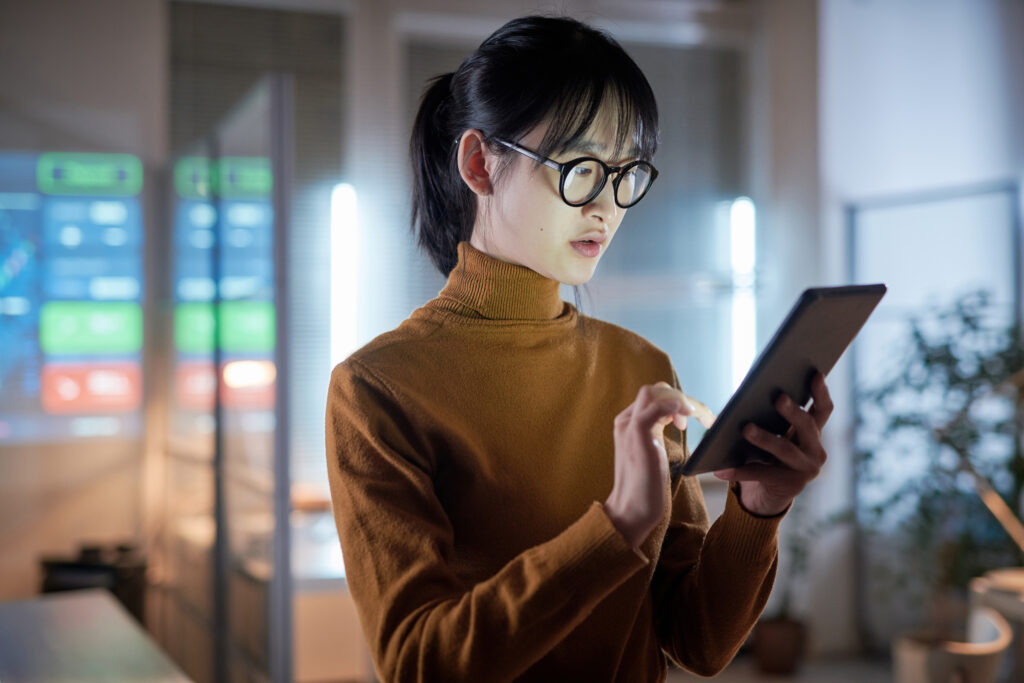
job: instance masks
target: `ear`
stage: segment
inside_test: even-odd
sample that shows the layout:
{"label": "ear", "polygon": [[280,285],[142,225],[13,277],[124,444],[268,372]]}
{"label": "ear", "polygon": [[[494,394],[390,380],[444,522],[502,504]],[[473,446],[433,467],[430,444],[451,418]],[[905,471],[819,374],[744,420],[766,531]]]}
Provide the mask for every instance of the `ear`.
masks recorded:
{"label": "ear", "polygon": [[460,175],[469,188],[477,195],[484,196],[492,193],[491,173],[494,167],[495,159],[486,146],[482,132],[476,129],[468,129],[463,134],[459,142],[457,153],[458,166]]}

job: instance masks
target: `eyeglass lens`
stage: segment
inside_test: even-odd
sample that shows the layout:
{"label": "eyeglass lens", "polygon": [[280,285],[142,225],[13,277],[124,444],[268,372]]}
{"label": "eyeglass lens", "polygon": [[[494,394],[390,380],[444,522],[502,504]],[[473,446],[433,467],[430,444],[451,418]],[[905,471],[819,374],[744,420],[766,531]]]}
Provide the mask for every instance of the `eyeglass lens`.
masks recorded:
{"label": "eyeglass lens", "polygon": [[[581,204],[593,199],[602,188],[604,170],[601,164],[594,160],[582,160],[566,170],[564,183],[562,189],[565,200],[572,204]],[[632,166],[620,176],[616,193],[616,201],[623,206],[630,206],[639,200],[643,195],[651,181],[652,174],[649,164],[642,162]]]}

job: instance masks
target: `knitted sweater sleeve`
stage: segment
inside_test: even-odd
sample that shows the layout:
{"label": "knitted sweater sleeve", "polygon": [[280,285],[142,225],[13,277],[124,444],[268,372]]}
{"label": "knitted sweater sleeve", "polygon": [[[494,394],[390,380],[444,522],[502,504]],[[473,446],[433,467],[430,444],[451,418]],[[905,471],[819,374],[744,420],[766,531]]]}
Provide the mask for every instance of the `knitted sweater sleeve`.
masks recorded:
{"label": "knitted sweater sleeve", "polygon": [[632,550],[597,501],[561,534],[516,556],[488,580],[468,586],[447,565],[453,549],[453,527],[433,490],[432,477],[436,466],[422,440],[421,425],[416,425],[395,389],[353,358],[335,368],[329,390],[326,419],[327,461],[334,513],[343,551],[347,579],[379,676],[385,681],[502,681],[516,678],[558,644],[612,591],[649,562],[643,555]]}
{"label": "knitted sweater sleeve", "polygon": [[[730,486],[724,512],[709,529],[704,500],[697,477],[683,477],[674,487],[671,517],[651,585],[656,633],[663,650],[678,665],[706,676],[719,672],[732,660],[763,610],[771,591],[777,567],[777,530],[781,516],[763,518],[748,514],[739,503],[735,486]],[[684,430],[681,436],[682,450],[688,455]],[[678,379],[673,371],[674,385],[679,388]]]}

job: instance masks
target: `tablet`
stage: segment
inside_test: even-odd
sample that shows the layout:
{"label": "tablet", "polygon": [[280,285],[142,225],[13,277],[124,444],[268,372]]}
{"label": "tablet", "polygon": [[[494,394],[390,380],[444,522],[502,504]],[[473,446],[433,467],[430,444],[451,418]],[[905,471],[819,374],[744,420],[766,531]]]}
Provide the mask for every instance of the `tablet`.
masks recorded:
{"label": "tablet", "polygon": [[852,341],[886,292],[885,284],[835,287],[813,288],[805,290],[733,395],[682,467],[681,474],[690,475],[741,466],[754,462],[776,462],[775,457],[744,439],[740,431],[749,421],[779,436],[787,431],[789,424],[773,405],[780,393],[786,393],[799,405],[806,407],[811,397],[810,384],[816,370],[827,375]]}

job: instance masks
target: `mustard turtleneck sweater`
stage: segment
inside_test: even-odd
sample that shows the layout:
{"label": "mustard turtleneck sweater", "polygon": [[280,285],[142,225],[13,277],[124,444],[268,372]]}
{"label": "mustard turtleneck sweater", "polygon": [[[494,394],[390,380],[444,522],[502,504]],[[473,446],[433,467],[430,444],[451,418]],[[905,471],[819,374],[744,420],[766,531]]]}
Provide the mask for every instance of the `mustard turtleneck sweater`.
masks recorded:
{"label": "mustard turtleneck sweater", "polygon": [[[461,241],[456,265],[439,295],[415,311],[394,330],[378,336],[333,369],[326,413],[327,457],[333,504],[349,585],[379,676],[385,682],[618,681],[664,681],[669,660],[706,676],[720,670],[732,659],[765,605],[776,572],[778,518],[759,518],[745,512],[731,490],[724,513],[710,529],[700,487],[693,477],[670,480],[671,511],[636,551],[612,525],[602,506],[614,483],[613,418],[635,399],[640,386],[663,380],[680,387],[669,357],[656,346],[626,329],[587,316],[583,329],[577,309],[560,298],[559,283],[528,268],[502,262]],[[669,423],[665,430],[668,457],[674,464],[687,456],[685,435]]]}

